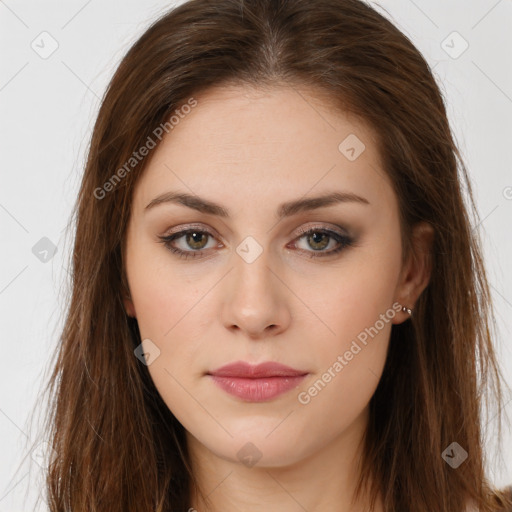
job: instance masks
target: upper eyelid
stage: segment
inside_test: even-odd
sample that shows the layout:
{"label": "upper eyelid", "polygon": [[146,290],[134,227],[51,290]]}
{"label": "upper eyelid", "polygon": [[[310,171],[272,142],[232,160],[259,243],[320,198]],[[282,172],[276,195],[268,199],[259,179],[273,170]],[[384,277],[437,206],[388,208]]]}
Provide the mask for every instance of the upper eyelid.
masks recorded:
{"label": "upper eyelid", "polygon": [[340,236],[350,236],[347,230],[339,226],[327,225],[329,226],[324,226],[317,224],[313,224],[306,227],[302,227],[298,228],[298,233],[303,234],[314,230],[332,232]]}
{"label": "upper eyelid", "polygon": [[[340,226],[333,225],[332,223],[327,223],[327,225],[323,225],[319,222],[315,222],[311,221],[304,226],[298,227],[296,231],[300,236],[312,230],[325,231],[331,231],[340,236],[350,236],[348,230]],[[204,232],[217,238],[222,238],[218,232],[213,228],[199,224],[191,223],[193,224],[184,225],[172,231],[168,231],[162,236],[165,237],[185,233],[192,230],[196,230],[200,232]]]}
{"label": "upper eyelid", "polygon": [[209,227],[205,227],[201,225],[189,224],[191,225],[186,225],[175,230],[171,231],[166,231],[166,233],[158,238],[165,238],[176,236],[177,239],[181,237],[175,235],[179,235],[183,236],[187,233],[194,230],[203,233],[205,233],[218,239],[222,238],[215,229]]}

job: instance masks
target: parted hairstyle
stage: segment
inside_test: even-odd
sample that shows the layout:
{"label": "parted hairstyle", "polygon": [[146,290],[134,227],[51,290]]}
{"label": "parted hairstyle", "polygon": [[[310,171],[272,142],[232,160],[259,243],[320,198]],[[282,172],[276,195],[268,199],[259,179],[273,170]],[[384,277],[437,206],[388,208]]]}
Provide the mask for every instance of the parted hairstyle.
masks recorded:
{"label": "parted hairstyle", "polygon": [[[389,177],[398,199],[404,262],[410,250],[413,224],[424,220],[434,227],[430,282],[417,301],[412,319],[392,327],[384,371],[371,401],[356,495],[367,492],[373,505],[380,492],[386,512],[464,512],[469,501],[484,512],[512,505],[505,492],[494,487],[486,473],[485,437],[489,423],[483,417],[492,405],[497,411],[493,422],[501,433],[504,382],[493,345],[495,321],[477,226],[478,218],[468,174],[448,122],[444,99],[428,64],[406,35],[373,7],[359,0],[190,0],[168,11],[148,28],[123,57],[104,94],[89,145],[82,181],[71,219],[75,222],[68,309],[47,384],[48,410],[45,427],[54,455],[46,472],[47,501],[52,512],[186,511],[196,479],[190,468],[184,430],[157,392],[146,366],[133,354],[141,339],[136,319],[127,316],[122,301],[128,290],[124,264],[126,233],[134,189],[151,155],[112,177],[150,137],[158,144],[154,129],[165,125],[177,110],[207,88],[233,84],[269,88],[280,85],[311,88],[341,112],[356,115],[375,131],[384,171]],[[469,454],[455,470],[441,455],[455,441]]]}

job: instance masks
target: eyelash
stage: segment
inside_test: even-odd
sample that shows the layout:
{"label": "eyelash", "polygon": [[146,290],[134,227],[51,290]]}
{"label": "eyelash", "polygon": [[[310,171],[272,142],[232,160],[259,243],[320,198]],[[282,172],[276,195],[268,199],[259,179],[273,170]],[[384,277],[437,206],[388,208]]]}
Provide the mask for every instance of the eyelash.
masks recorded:
{"label": "eyelash", "polygon": [[[354,245],[354,239],[346,235],[342,235],[334,231],[322,228],[313,227],[305,230],[299,230],[300,234],[295,240],[300,239],[312,234],[317,233],[325,234],[330,238],[335,240],[339,245],[336,249],[326,252],[304,251],[310,253],[309,258],[325,258],[339,253],[344,249]],[[173,241],[191,233],[203,234],[215,238],[213,234],[206,230],[200,229],[191,228],[166,236],[159,236],[160,241],[166,248],[179,257],[184,259],[195,258],[201,255],[206,250],[190,251],[185,251],[176,248],[171,245]]]}

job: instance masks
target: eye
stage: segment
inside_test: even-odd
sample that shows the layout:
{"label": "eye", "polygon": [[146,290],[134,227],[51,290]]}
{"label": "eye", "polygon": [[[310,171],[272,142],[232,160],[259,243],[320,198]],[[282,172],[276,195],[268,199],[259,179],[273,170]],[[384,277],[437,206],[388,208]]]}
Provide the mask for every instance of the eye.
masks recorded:
{"label": "eye", "polygon": [[[306,245],[313,250],[298,248],[301,253],[307,253],[308,257],[314,258],[331,256],[354,244],[354,240],[348,236],[328,229],[312,227],[314,228],[298,230],[301,235],[292,242],[293,246],[297,245],[295,241],[305,239]],[[168,250],[184,259],[202,257],[204,251],[210,248],[220,247],[219,243],[214,243],[207,247],[209,239],[215,240],[215,236],[207,230],[190,228],[165,236],[158,237]],[[326,250],[329,247],[334,245],[334,249]]]}
{"label": "eye", "polygon": [[[327,257],[339,253],[344,249],[354,244],[354,239],[346,235],[327,229],[315,227],[303,230],[300,230],[302,234],[297,240],[305,239],[306,245],[313,249],[313,251],[306,249],[299,249],[303,252],[309,253],[308,257],[314,258],[321,257]],[[334,245],[335,248],[327,251],[326,248]]]}
{"label": "eye", "polygon": [[[183,258],[194,258],[201,254],[206,247],[208,238],[214,238],[210,232],[198,229],[187,229],[168,236],[159,237],[162,242],[171,252]],[[180,242],[176,245],[181,245],[181,248],[174,245],[173,242]],[[213,244],[214,247],[220,244]],[[187,247],[193,250],[187,250]]]}

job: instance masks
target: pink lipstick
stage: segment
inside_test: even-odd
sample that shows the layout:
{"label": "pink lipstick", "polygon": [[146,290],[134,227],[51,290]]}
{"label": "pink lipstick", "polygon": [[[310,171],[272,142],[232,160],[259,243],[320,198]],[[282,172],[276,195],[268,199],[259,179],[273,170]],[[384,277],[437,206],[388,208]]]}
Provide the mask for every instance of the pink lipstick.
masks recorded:
{"label": "pink lipstick", "polygon": [[308,372],[299,370],[274,362],[267,362],[256,365],[252,365],[243,361],[238,361],[219,368],[208,373],[216,384],[225,391],[233,395],[246,401],[255,402],[260,402],[269,400],[290,390],[299,385]]}

